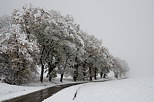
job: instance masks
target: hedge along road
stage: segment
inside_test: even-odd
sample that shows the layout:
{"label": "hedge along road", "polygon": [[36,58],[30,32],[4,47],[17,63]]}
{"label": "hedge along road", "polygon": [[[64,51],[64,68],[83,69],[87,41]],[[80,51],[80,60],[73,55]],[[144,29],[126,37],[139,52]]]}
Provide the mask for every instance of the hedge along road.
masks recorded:
{"label": "hedge along road", "polygon": [[[60,85],[55,86],[44,89],[34,92],[24,95],[14,98],[7,100],[1,101],[4,102],[41,102],[45,99],[51,96],[61,90],[68,87],[75,85],[87,83],[88,82],[83,82],[79,83],[72,83],[68,84]],[[95,82],[99,82],[110,81],[108,80],[105,80],[101,81],[93,81]]]}

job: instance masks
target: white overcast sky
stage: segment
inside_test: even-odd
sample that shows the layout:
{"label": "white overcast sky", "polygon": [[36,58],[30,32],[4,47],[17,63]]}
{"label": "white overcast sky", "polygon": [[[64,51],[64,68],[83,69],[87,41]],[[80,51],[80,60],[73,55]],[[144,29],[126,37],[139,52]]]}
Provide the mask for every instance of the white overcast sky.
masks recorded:
{"label": "white overcast sky", "polygon": [[[74,17],[75,21],[76,22],[80,24],[83,30],[89,32],[87,33],[95,35],[98,38],[103,40],[103,43],[109,50],[113,55],[121,58],[126,60],[128,62],[132,72],[132,75],[137,74],[137,76],[145,75],[154,76],[154,0],[0,0],[0,16],[10,13],[13,9],[17,8],[21,8],[23,5],[31,3],[32,4],[37,7],[41,7],[46,9],[48,10],[52,9],[60,11],[63,14],[70,14]],[[138,73],[137,70],[141,70]]]}

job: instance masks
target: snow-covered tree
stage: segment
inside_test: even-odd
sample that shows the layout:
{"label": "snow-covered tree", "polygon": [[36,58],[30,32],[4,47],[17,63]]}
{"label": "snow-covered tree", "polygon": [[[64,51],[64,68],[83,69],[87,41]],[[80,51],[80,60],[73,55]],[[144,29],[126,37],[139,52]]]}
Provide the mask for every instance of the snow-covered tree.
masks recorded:
{"label": "snow-covered tree", "polygon": [[92,81],[92,76],[93,78],[94,76],[95,80],[98,72],[98,67],[97,63],[99,59],[100,56],[99,55],[102,44],[102,42],[96,38],[96,37],[92,35],[88,35],[88,34],[84,32],[83,31],[81,35],[84,43],[84,48],[85,52],[86,52],[84,56],[85,58],[83,65],[84,67],[85,65],[85,71],[83,72],[87,71],[89,72],[86,72],[87,77],[91,80],[89,81]]}
{"label": "snow-covered tree", "polygon": [[129,69],[128,65],[126,61],[121,59],[117,57],[114,57],[113,60],[113,65],[112,69],[116,78],[125,78],[127,77],[126,73],[130,70]]}
{"label": "snow-covered tree", "polygon": [[0,18],[0,32],[5,32],[3,31],[7,32],[9,29],[13,21],[12,22],[12,17],[8,15],[6,15],[1,17]]}
{"label": "snow-covered tree", "polygon": [[[118,76],[123,76],[127,70],[127,64],[123,61],[116,58],[112,56],[106,48],[102,45],[102,41],[97,39],[96,37],[85,32],[83,32],[79,25],[75,23],[73,17],[69,15],[64,16],[58,11],[50,10],[52,11],[47,11],[41,8],[37,8],[30,5],[26,5],[20,10],[14,10],[11,16],[0,18],[0,39],[2,39],[0,42],[2,46],[0,50],[0,59],[1,63],[0,64],[4,67],[0,67],[2,69],[10,68],[7,66],[15,66],[15,69],[22,69],[26,68],[30,70],[35,69],[34,67],[36,64],[41,66],[41,70],[40,81],[43,82],[44,72],[46,72],[50,82],[53,77],[56,77],[56,73],[61,74],[60,82],[62,82],[64,76],[72,76],[74,81],[79,80],[88,80],[88,78],[91,82],[93,78],[96,80],[99,73],[101,77],[105,78],[110,71],[114,71],[116,78],[118,72]],[[26,63],[30,63],[29,65]],[[19,67],[22,66],[24,67]],[[36,71],[31,71],[34,72]]]}
{"label": "snow-covered tree", "polygon": [[[66,46],[71,49],[73,47],[76,49],[75,47],[79,47],[82,46],[82,40],[78,34],[76,28],[75,30],[76,24],[73,23],[73,20],[74,21],[72,17],[68,15],[66,17],[62,16],[59,12],[55,11],[46,11],[42,9],[38,8],[34,8],[32,5],[23,7],[23,10],[15,10],[13,14],[15,20],[17,24],[20,24],[21,26],[22,31],[26,33],[28,36],[28,38],[32,36],[30,35],[34,35],[36,38],[39,45],[40,51],[40,63],[42,67],[41,76],[41,82],[43,81],[43,77],[44,69],[45,64],[47,64],[49,69],[48,68],[49,73],[48,73],[49,75],[56,66],[53,60],[58,60],[58,55],[60,55],[60,51],[58,51],[62,48],[65,48]],[[64,54],[67,55],[67,52],[66,50]]]}
{"label": "snow-covered tree", "polygon": [[30,81],[34,76],[36,73],[35,65],[36,65],[34,60],[33,59],[32,54],[36,53],[38,52],[38,48],[35,42],[30,42],[26,40],[26,34],[20,32],[20,30],[19,25],[12,24],[12,25],[7,33],[5,31],[0,34],[2,38],[0,44],[1,45],[0,47],[1,57],[2,55],[5,62],[5,65],[3,62],[3,66],[0,67],[2,72],[1,75],[2,76],[4,77],[4,82],[11,84],[19,84],[19,85]]}

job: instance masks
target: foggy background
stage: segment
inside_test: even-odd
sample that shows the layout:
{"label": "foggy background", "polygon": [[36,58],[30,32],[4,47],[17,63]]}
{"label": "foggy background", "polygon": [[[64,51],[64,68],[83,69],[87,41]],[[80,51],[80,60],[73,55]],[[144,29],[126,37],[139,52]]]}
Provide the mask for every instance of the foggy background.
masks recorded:
{"label": "foggy background", "polygon": [[47,10],[51,10],[51,9],[60,11],[63,15],[70,14],[74,17],[76,23],[80,24],[82,29],[90,34],[91,34],[95,35],[98,39],[102,39],[104,47],[105,45],[113,55],[121,58],[127,61],[130,67],[131,71],[131,77],[143,77],[147,76],[154,77],[154,41],[154,0],[0,0],[0,16],[10,13],[14,10],[13,9],[19,8],[19,9],[26,4],[32,3],[35,7],[39,7],[43,8]]}

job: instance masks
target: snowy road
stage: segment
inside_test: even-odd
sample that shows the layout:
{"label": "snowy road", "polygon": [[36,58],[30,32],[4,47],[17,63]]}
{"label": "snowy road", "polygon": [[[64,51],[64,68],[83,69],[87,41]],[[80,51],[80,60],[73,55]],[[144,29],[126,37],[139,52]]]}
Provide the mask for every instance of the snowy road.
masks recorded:
{"label": "snowy road", "polygon": [[[90,82],[79,82],[77,83],[72,83],[60,85],[54,86],[44,89],[37,91],[24,95],[18,97],[3,101],[1,102],[41,102],[45,99],[46,99],[59,91],[63,89],[68,87],[72,86],[76,85],[75,86],[79,84],[83,84],[81,86],[85,85],[82,83],[88,83]],[[112,79],[102,79],[104,80],[99,80],[91,82],[90,83],[101,82],[108,81]]]}
{"label": "snowy road", "polygon": [[25,95],[19,97],[4,101],[2,102],[41,102],[45,99],[51,96],[62,89],[67,87],[79,84],[82,84],[80,83],[70,83],[72,84],[59,85],[55,86],[45,89],[38,91]]}

